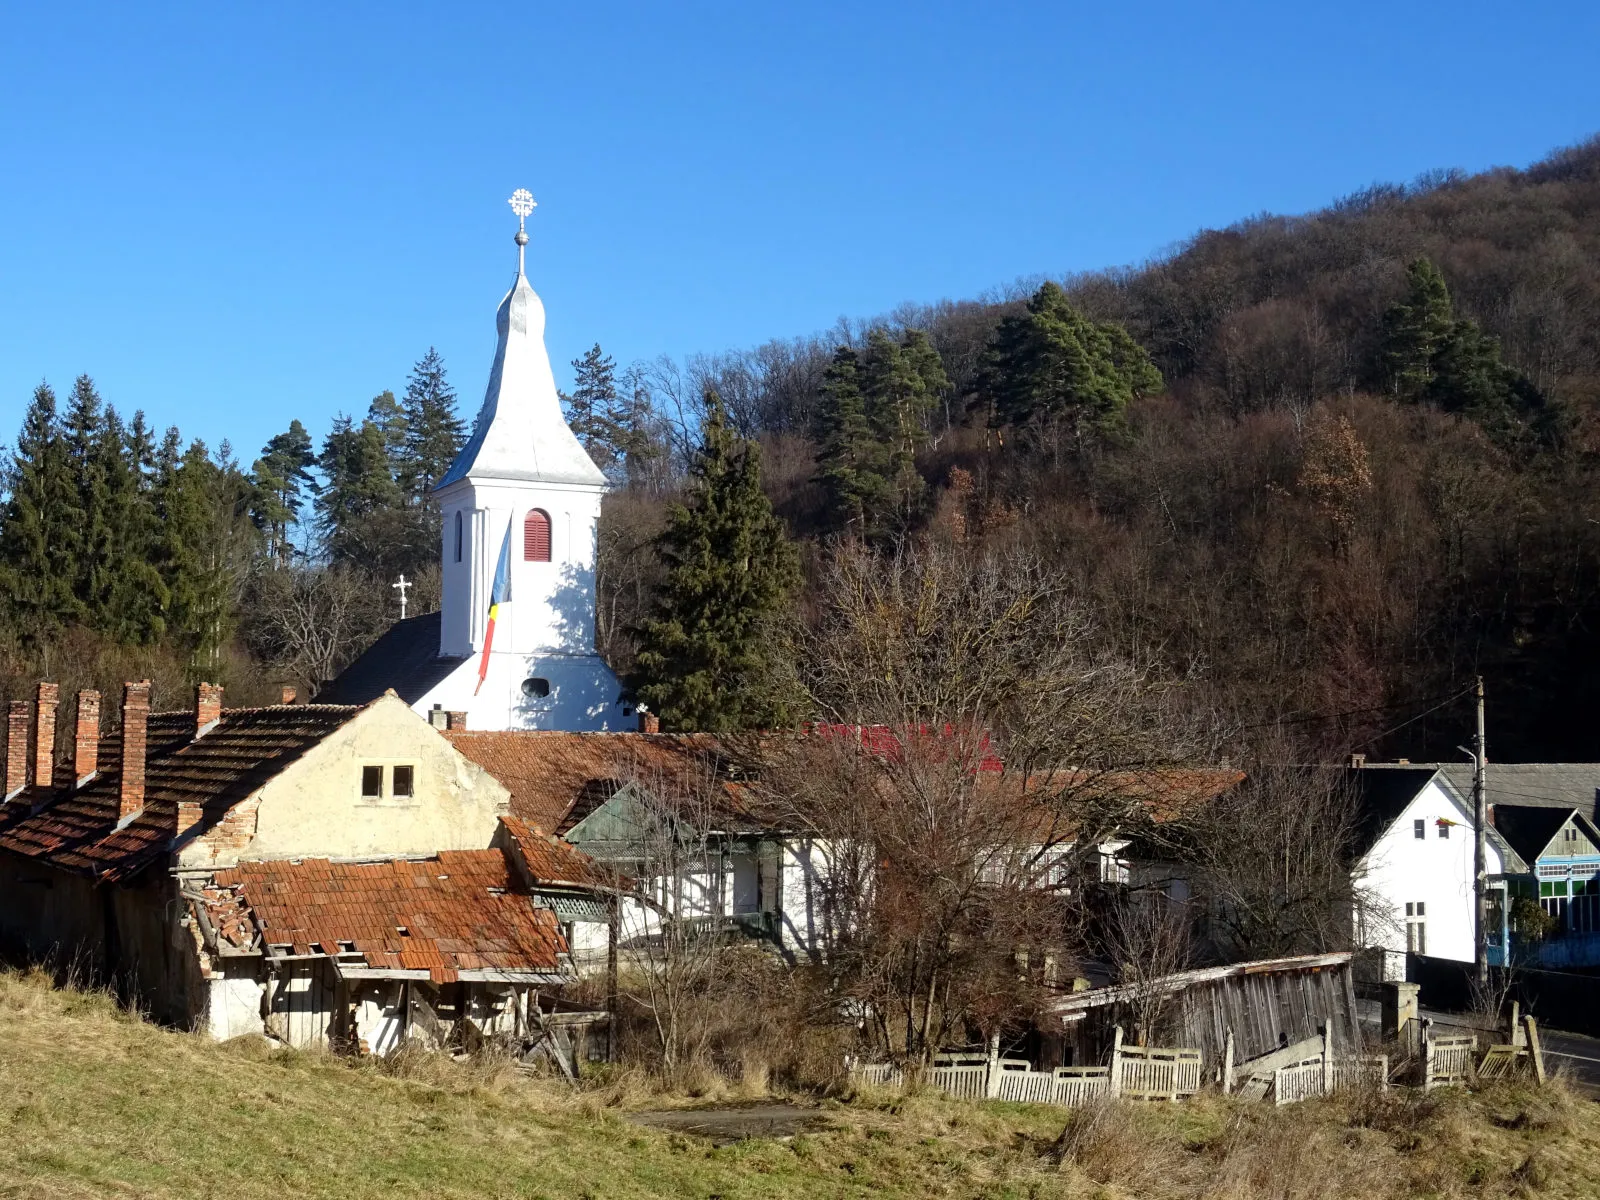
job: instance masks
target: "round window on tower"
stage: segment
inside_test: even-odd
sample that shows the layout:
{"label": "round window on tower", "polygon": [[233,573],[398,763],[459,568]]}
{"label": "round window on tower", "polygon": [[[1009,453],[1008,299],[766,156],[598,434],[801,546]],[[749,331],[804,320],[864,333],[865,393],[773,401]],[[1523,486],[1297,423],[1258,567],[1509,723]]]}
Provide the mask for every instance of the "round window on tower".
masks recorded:
{"label": "round window on tower", "polygon": [[521,688],[523,695],[531,699],[540,699],[547,698],[550,693],[550,684],[548,679],[541,677],[531,677],[524,681]]}

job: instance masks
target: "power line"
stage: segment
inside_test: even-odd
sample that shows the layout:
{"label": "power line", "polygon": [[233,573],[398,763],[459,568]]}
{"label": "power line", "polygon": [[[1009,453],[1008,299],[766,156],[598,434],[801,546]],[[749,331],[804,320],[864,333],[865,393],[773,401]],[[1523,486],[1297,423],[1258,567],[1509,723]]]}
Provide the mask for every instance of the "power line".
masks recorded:
{"label": "power line", "polygon": [[1446,698],[1432,707],[1411,717],[1404,721],[1358,744],[1364,746],[1388,736],[1429,715],[1442,709],[1473,690],[1472,685],[1455,694]]}
{"label": "power line", "polygon": [[1469,693],[1472,689],[1470,685],[1448,695],[1425,698],[1385,705],[1373,706],[1334,713],[1312,714],[1282,718],[1245,726],[1245,729],[1267,728],[1272,726],[1335,721],[1350,717],[1404,709],[1420,704],[1434,703],[1434,707],[1418,714],[1396,728],[1403,728],[1405,724],[1430,714]]}

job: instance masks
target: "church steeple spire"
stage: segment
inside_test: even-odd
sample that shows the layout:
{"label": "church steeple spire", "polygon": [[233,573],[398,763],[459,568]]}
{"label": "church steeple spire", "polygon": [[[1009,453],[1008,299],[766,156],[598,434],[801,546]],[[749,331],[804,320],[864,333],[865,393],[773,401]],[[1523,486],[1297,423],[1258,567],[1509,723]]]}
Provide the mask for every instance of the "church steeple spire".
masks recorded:
{"label": "church steeple spire", "polygon": [[518,189],[509,201],[520,222],[515,238],[519,258],[518,275],[497,312],[498,345],[485,397],[471,437],[438,485],[441,490],[465,479],[492,480],[604,488],[607,481],[565,422],[544,341],[545,309],[525,275],[526,219],[537,205],[527,189]]}

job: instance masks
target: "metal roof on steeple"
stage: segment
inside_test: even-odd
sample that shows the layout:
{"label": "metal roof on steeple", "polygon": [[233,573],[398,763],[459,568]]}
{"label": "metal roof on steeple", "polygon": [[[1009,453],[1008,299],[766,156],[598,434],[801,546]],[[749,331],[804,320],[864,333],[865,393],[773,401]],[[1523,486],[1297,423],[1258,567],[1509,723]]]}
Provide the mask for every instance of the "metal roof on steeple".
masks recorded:
{"label": "metal roof on steeple", "polygon": [[497,311],[498,344],[484,401],[469,440],[438,484],[441,489],[465,479],[602,487],[608,482],[574,435],[564,418],[544,341],[545,309],[524,274],[525,219],[535,205],[530,194],[520,188],[509,201],[519,218],[518,244],[519,264],[517,278]]}

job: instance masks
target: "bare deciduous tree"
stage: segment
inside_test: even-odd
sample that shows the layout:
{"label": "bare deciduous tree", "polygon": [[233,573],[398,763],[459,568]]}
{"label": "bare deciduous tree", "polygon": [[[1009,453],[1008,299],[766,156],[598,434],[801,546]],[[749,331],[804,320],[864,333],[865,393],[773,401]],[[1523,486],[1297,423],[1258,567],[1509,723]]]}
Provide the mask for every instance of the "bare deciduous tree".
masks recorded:
{"label": "bare deciduous tree", "polygon": [[1280,746],[1249,770],[1247,780],[1182,817],[1166,834],[1177,853],[1195,866],[1194,890],[1205,906],[1209,932],[1225,957],[1238,961],[1348,948],[1356,926],[1382,920],[1380,907],[1371,903],[1363,880],[1354,874],[1359,809],[1339,769],[1285,765],[1288,756]]}
{"label": "bare deciduous tree", "polygon": [[793,741],[767,770],[766,789],[821,848],[814,876],[824,961],[839,995],[856,1003],[872,1038],[885,1050],[924,1060],[957,1031],[996,1034],[1025,1015],[1077,947],[1078,886],[1098,873],[1098,846],[1142,802],[1129,774],[1164,764],[1187,748],[1167,704],[1168,685],[1152,667],[1128,661],[1103,644],[1087,614],[1054,576],[1029,557],[928,543],[882,559],[851,545],[836,549],[820,591],[828,603],[809,642],[808,680],[816,707],[832,721]]}
{"label": "bare deciduous tree", "polygon": [[316,685],[330,679],[382,630],[394,614],[387,609],[393,600],[383,582],[342,565],[323,567],[300,567],[259,573],[254,581],[247,637],[258,656]]}

